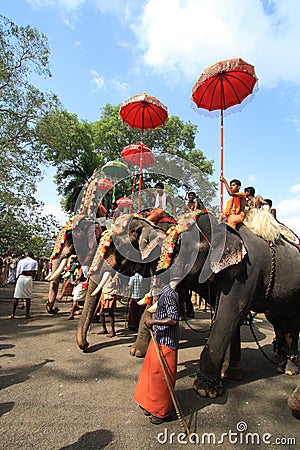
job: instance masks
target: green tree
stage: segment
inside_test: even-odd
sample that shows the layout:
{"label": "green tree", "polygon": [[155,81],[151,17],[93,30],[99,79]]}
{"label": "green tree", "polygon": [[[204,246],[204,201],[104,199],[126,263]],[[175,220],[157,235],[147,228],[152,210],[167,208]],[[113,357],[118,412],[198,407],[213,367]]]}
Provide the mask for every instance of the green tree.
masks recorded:
{"label": "green tree", "polygon": [[[32,230],[31,221],[41,206],[35,199],[36,184],[41,178],[41,163],[43,159],[43,149],[36,145],[35,125],[45,113],[58,105],[58,100],[55,95],[41,92],[29,82],[33,76],[42,76],[47,77],[51,75],[49,67],[49,52],[47,38],[36,29],[29,26],[20,27],[5,17],[0,15],[0,154],[0,165],[1,169],[0,188],[1,228],[0,232],[2,241],[6,235],[21,229],[26,220],[28,230]],[[25,242],[25,235],[20,232],[21,241]],[[31,213],[34,207],[34,214]]]}
{"label": "green tree", "polygon": [[[63,205],[67,212],[73,212],[78,194],[95,169],[100,169],[106,162],[119,159],[123,148],[129,144],[141,141],[141,131],[131,128],[122,122],[119,115],[119,107],[108,104],[103,107],[100,120],[93,123],[80,122],[76,115],[60,110],[44,116],[37,128],[39,136],[39,145],[43,146],[48,161],[57,168],[56,179],[58,190],[64,197]],[[184,191],[192,186],[196,189],[201,183],[201,198],[206,206],[215,194],[215,183],[209,183],[208,178],[213,172],[213,162],[207,160],[202,151],[195,148],[195,137],[198,127],[188,122],[183,122],[179,117],[171,116],[163,127],[153,130],[145,130],[144,135],[144,142],[154,151],[157,160],[167,154],[170,168],[166,167],[166,162],[162,160],[161,167],[164,167],[164,182],[171,185],[170,190],[173,194],[184,196]],[[130,193],[130,180],[117,184],[117,197]],[[145,170],[145,179],[150,183],[161,180],[161,176],[151,174]],[[183,159],[186,176],[182,176],[182,163]],[[177,177],[173,177],[167,174],[171,173]],[[177,193],[181,187],[181,194]]]}

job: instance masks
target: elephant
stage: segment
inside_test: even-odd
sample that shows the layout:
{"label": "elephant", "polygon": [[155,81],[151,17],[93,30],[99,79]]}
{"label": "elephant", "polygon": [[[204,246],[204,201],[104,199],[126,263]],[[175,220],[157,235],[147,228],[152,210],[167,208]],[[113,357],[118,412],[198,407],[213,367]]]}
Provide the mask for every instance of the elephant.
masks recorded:
{"label": "elephant", "polygon": [[[263,313],[273,326],[277,339],[277,351],[280,357],[279,371],[292,375],[298,373],[298,344],[300,317],[300,303],[298,299],[300,292],[299,272],[300,268],[300,256],[298,248],[280,236],[274,245],[255,234],[245,224],[240,224],[236,230],[223,223],[219,223],[216,217],[207,211],[201,211],[192,225],[183,229],[174,240],[174,234],[170,242],[158,234],[156,227],[141,219],[132,220],[127,233],[120,234],[113,237],[102,260],[100,259],[92,271],[100,280],[104,273],[109,268],[123,272],[132,266],[132,255],[127,251],[129,247],[135,250],[135,256],[148,272],[170,270],[170,285],[187,287],[202,295],[214,298],[215,312],[214,322],[207,342],[201,354],[197,374],[193,382],[193,388],[201,396],[214,398],[222,394],[221,370],[226,350],[231,342],[230,365],[234,368],[239,366],[240,350],[239,328],[244,322],[250,312]],[[97,299],[92,295],[97,282],[92,281],[77,331],[77,344],[85,351],[88,347],[86,335]],[[157,261],[156,250],[160,253],[159,264]],[[168,244],[160,246],[162,240]],[[101,289],[102,280],[97,288]],[[172,250],[168,249],[172,243]]]}
{"label": "elephant", "polygon": [[97,221],[92,219],[86,219],[81,216],[76,216],[63,227],[59,231],[51,258],[51,272],[45,279],[50,282],[48,298],[46,305],[46,309],[49,314],[55,314],[60,310],[54,306],[59,287],[59,282],[60,276],[68,262],[71,255],[76,254],[79,258],[81,265],[87,265],[89,266],[93,258],[102,229]]}
{"label": "elephant", "polygon": [[288,406],[290,409],[292,413],[292,414],[295,418],[300,420],[300,385],[298,385],[291,394],[288,399]]}

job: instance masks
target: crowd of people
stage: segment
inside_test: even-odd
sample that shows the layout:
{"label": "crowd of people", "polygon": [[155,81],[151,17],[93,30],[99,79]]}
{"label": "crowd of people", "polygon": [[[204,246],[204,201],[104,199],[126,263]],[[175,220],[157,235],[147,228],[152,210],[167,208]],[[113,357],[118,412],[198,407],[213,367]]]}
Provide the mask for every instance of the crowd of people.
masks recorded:
{"label": "crowd of people", "polygon": [[[5,253],[0,255],[0,287],[4,287],[8,284],[12,284],[16,283],[16,275],[18,262],[26,256],[25,253],[20,254],[14,253]],[[37,258],[38,267],[36,272],[35,279],[39,281],[44,281],[49,272],[50,268],[49,258],[44,256]]]}

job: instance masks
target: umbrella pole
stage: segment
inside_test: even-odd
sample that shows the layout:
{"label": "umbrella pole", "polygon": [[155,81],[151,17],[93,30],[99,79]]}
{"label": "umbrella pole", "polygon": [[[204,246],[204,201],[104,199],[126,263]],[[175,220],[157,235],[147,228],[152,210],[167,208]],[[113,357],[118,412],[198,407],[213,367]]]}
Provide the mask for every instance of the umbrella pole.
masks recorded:
{"label": "umbrella pole", "polygon": [[139,175],[138,192],[138,211],[140,211],[141,196],[142,182],[142,153],[140,153],[140,168]]}
{"label": "umbrella pole", "polygon": [[[223,111],[221,108],[220,132],[220,175],[223,176],[224,160],[224,135],[223,130],[224,132],[223,125]],[[223,213],[223,184],[224,183],[220,182],[220,212]]]}

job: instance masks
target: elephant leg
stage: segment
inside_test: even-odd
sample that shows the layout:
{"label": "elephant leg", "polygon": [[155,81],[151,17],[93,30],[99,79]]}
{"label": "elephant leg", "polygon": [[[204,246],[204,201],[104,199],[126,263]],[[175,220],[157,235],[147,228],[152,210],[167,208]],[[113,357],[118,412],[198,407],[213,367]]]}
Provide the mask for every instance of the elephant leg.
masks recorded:
{"label": "elephant leg", "polygon": [[225,378],[233,380],[244,380],[244,373],[241,367],[241,345],[240,328],[239,326],[232,338],[231,342],[229,346],[229,357],[227,362],[226,360],[222,370],[222,378]]}
{"label": "elephant leg", "polygon": [[146,317],[147,318],[151,318],[152,316],[146,309],[145,310],[141,318],[139,325],[138,334],[137,338],[135,342],[130,348],[130,355],[138,357],[144,357],[147,351],[148,346],[151,338],[149,329],[148,328],[145,324]]}
{"label": "elephant leg", "polygon": [[266,314],[267,319],[273,324],[275,332],[275,341],[273,345],[279,358],[279,364],[276,370],[280,373],[284,373],[287,375],[297,375],[299,372],[299,357],[298,348],[299,328],[300,319],[299,314],[295,313],[292,318],[288,318],[283,321]]}
{"label": "elephant leg", "polygon": [[[217,311],[217,315],[207,342],[201,354],[198,371],[193,383],[193,388],[200,396],[204,397],[215,398],[223,393],[223,386],[221,380],[221,371],[225,353],[234,336],[238,336],[238,329],[243,316],[240,311],[241,305],[239,305],[238,296],[239,289],[238,288],[236,296],[227,297],[222,294],[220,298],[219,305]],[[232,364],[234,363],[233,359],[239,359],[236,355],[237,342],[232,348]]]}

